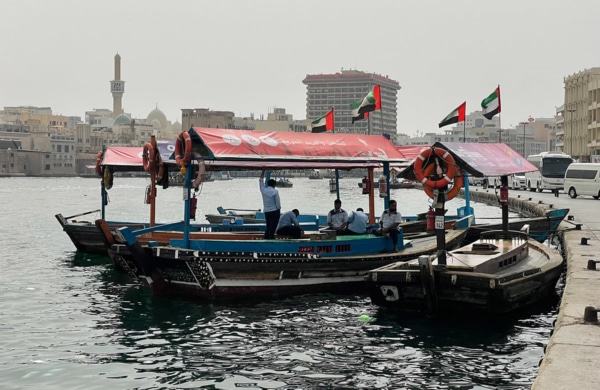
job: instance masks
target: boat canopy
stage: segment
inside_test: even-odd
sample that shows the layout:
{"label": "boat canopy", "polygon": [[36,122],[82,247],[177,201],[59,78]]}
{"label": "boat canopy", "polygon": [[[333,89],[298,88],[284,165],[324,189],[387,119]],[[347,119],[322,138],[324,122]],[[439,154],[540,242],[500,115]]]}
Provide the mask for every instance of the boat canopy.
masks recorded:
{"label": "boat canopy", "polygon": [[[116,171],[143,171],[143,163],[142,159],[143,147],[117,146],[110,146],[106,148],[101,165],[110,167]],[[162,160],[173,164],[176,162],[168,160],[174,151],[174,141],[158,140],[157,144]]]}
{"label": "boat canopy", "polygon": [[396,146],[396,148],[403,156],[407,161],[412,162],[419,154],[423,148],[429,147],[429,145],[428,145],[422,144],[424,145],[406,145]]}
{"label": "boat canopy", "polygon": [[[522,173],[536,171],[536,167],[507,145],[502,143],[478,143],[436,142],[433,146],[442,148],[450,152],[461,169],[473,176],[480,177],[509,175]],[[409,179],[415,180],[413,165],[412,164],[400,172],[399,176]]]}
{"label": "boat canopy", "polygon": [[383,163],[408,163],[407,159],[398,151],[391,141],[380,135],[320,133],[273,131],[257,131],[226,129],[194,128],[190,130],[195,159],[203,159],[208,168],[213,169],[228,168],[248,169],[283,168],[331,168],[346,169],[372,167],[379,167]]}

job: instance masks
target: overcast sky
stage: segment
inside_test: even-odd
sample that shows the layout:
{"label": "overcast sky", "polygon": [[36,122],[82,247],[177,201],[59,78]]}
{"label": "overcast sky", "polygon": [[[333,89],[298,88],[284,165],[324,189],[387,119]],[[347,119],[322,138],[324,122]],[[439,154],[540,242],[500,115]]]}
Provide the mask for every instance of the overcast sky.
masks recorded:
{"label": "overcast sky", "polygon": [[234,111],[236,115],[265,114],[274,106],[284,107],[297,118],[305,118],[306,87],[301,83],[306,74],[337,72],[343,67],[388,75],[399,82],[402,88],[398,95],[398,131],[409,133],[437,129],[437,123],[463,100],[467,100],[467,112],[480,108],[480,101],[500,83],[502,91],[502,123],[504,128],[527,118],[552,116],[563,100],[563,76],[600,64],[600,1],[552,0],[452,1],[278,0],[251,1],[237,0],[186,1],[76,0],[2,0],[0,29],[2,53],[0,65],[0,106],[28,105],[51,106],[55,113],[83,116],[85,111],[94,108],[113,108],[108,82],[113,78],[113,56],[118,51],[122,57],[122,77],[126,82],[124,109],[135,117],[145,117],[157,103],[171,121],[180,120],[180,109],[201,107]]}

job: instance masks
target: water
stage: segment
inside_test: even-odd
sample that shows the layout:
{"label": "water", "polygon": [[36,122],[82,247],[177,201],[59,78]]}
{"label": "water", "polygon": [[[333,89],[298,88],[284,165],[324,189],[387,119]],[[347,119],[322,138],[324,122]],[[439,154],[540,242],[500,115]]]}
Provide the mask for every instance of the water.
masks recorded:
{"label": "water", "polygon": [[[0,234],[3,252],[0,261],[0,389],[40,388],[51,389],[202,388],[218,389],[343,387],[348,388],[530,388],[557,312],[556,300],[531,311],[502,319],[444,319],[437,321],[401,316],[371,304],[365,296],[306,295],[272,302],[232,305],[203,305],[180,300],[170,300],[152,296],[147,289],[115,271],[106,257],[78,254],[53,217],[54,213],[72,214],[98,208],[98,180],[75,178],[0,178]],[[199,214],[215,211],[217,206],[255,208],[261,205],[255,178],[205,184],[199,200]],[[147,207],[143,203],[146,179],[116,178],[107,214],[110,219],[147,220]],[[297,207],[303,212],[323,212],[331,208],[335,196],[328,193],[327,180],[294,179],[294,188],[280,190],[284,210]],[[157,219],[172,222],[182,217],[181,187],[159,192]],[[426,211],[427,201],[420,190],[391,191],[403,214]],[[367,201],[358,188],[355,179],[343,179],[342,196],[345,208],[365,207]],[[476,204],[477,216],[499,216],[499,208]],[[464,203],[455,199],[447,205],[451,211]]]}

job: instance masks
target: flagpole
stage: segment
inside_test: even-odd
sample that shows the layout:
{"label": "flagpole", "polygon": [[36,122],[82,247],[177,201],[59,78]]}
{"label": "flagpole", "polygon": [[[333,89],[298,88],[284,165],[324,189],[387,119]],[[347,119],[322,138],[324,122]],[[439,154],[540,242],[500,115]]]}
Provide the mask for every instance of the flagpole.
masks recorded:
{"label": "flagpole", "polygon": [[498,137],[499,143],[502,143],[502,136],[501,119],[501,113],[498,113],[499,121],[499,130]]}
{"label": "flagpole", "polygon": [[368,123],[367,130],[367,135],[370,135],[371,131],[370,126],[370,117],[372,116],[367,113],[368,117],[367,115],[367,125]]}
{"label": "flagpole", "polygon": [[464,121],[463,119],[463,143],[466,143],[466,117]]}

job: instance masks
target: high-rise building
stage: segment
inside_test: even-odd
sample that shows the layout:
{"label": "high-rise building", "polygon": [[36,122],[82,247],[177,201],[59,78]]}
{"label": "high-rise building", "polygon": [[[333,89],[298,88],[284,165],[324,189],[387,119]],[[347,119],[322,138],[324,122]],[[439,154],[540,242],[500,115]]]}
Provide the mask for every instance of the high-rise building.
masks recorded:
{"label": "high-rise building", "polygon": [[564,152],[581,161],[586,162],[591,160],[590,155],[600,155],[600,115],[600,67],[587,69],[564,78],[565,97],[564,102]]}
{"label": "high-rise building", "polygon": [[[334,74],[321,74],[307,75],[302,82],[307,86],[306,117],[309,122],[323,115],[333,107],[335,111],[335,127],[336,132],[367,133],[369,126],[371,134],[387,134],[392,136],[396,133],[397,125],[397,93],[400,88],[399,83],[386,76],[354,70],[343,70]],[[382,110],[369,113],[369,120],[363,120],[352,123],[352,111],[351,106],[353,102],[363,99],[376,84],[381,85]]]}
{"label": "high-rise building", "polygon": [[121,80],[121,56],[117,53],[114,58],[114,80],[110,81],[111,87],[111,91],[113,98],[113,117],[117,117],[119,115],[123,113],[122,101],[122,97],[124,93],[124,87],[125,81]]}

